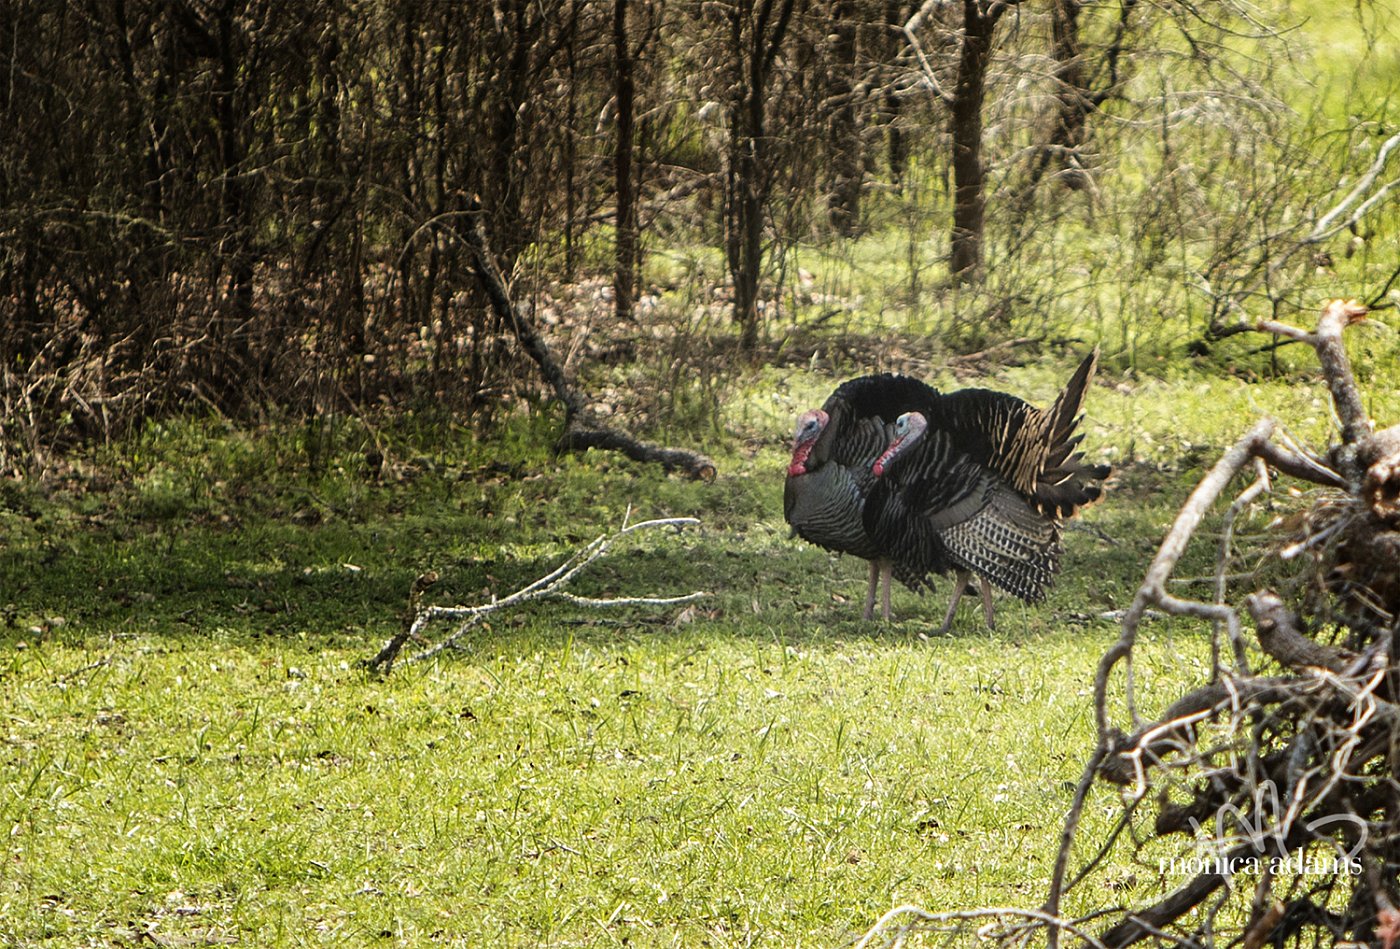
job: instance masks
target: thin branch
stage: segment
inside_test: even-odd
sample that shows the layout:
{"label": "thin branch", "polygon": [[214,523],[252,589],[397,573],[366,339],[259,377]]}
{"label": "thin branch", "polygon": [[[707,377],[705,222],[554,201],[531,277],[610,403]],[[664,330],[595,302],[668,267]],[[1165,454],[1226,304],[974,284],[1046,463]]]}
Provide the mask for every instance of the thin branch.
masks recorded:
{"label": "thin branch", "polygon": [[[1227,511],[1223,524],[1214,585],[1215,595],[1214,605],[1222,608],[1226,606],[1227,574],[1234,534],[1234,524],[1240,512],[1251,504],[1263,493],[1270,489],[1270,480],[1267,464],[1255,453],[1256,480],[1251,485],[1238,495]],[[1235,667],[1241,674],[1248,674],[1249,670],[1243,639],[1237,635],[1238,630],[1218,621],[1213,624],[1212,649],[1212,676],[1220,670],[1220,655],[1219,640],[1222,627],[1229,629],[1234,635],[1229,642],[1235,653]]]}
{"label": "thin branch", "polygon": [[1345,219],[1337,220],[1347,207],[1372,188],[1388,164],[1391,154],[1400,144],[1400,133],[1396,133],[1384,142],[1371,166],[1348,194],[1335,206],[1318,220],[1310,234],[1304,239],[1303,244],[1317,243],[1340,230],[1355,224],[1374,203],[1400,181],[1394,180],[1388,182],[1364,201]]}
{"label": "thin branch", "polygon": [[1395,303],[1385,303],[1395,283],[1400,277],[1400,264],[1397,264],[1386,282],[1372,297],[1366,304],[1371,310],[1393,307]]}
{"label": "thin branch", "polygon": [[1104,949],[1104,944],[1091,933],[1081,928],[1080,921],[1067,920],[1039,910],[1010,907],[992,907],[961,911],[931,912],[914,905],[901,905],[885,913],[853,948],[868,949],[876,938],[885,938],[885,945],[902,946],[907,936],[920,930],[982,919],[996,920],[1005,917],[1019,917],[1041,924],[1054,933],[1064,931],[1082,940],[1092,949]]}
{"label": "thin branch", "polygon": [[1270,465],[1289,476],[1329,487],[1344,489],[1347,485],[1346,480],[1339,474],[1328,467],[1320,460],[1300,448],[1288,448],[1280,446],[1270,440],[1258,445],[1258,456]]}
{"label": "thin branch", "polygon": [[899,29],[906,39],[924,78],[936,98],[945,105],[952,105],[955,100],[954,95],[943,87],[926,55],[916,34],[933,8],[948,5],[942,0],[925,0],[918,10]]}
{"label": "thin branch", "polygon": [[1271,320],[1260,320],[1252,327],[1247,324],[1241,324],[1238,330],[1243,331],[1255,330],[1286,337],[1295,341],[1314,346],[1316,345],[1316,337],[1311,333],[1296,327]]}
{"label": "thin branch", "polygon": [[[1169,606],[1213,619],[1221,615],[1221,610],[1204,603],[1192,605],[1166,594],[1165,583],[1206,513],[1231,481],[1257,453],[1257,448],[1268,440],[1277,423],[1267,417],[1258,423],[1227,451],[1187,499],[1149,567],[1132,605],[1123,619],[1121,636],[1101,659],[1095,678],[1096,724],[1101,743],[1107,740],[1108,730],[1106,703],[1108,678],[1113,668],[1130,654],[1141,618],[1149,606],[1160,606],[1172,613]],[[1131,716],[1132,698],[1130,694],[1129,699]]]}
{"label": "thin branch", "polygon": [[677,517],[648,520],[627,525],[612,533],[601,535],[571,555],[550,572],[503,598],[493,598],[488,603],[470,606],[430,606],[419,609],[418,602],[423,590],[438,578],[435,574],[425,574],[416,581],[410,597],[410,611],[403,630],[389,641],[366,665],[372,671],[389,672],[404,644],[410,639],[424,642],[423,631],[434,620],[451,619],[462,621],[456,631],[442,641],[406,659],[407,663],[419,662],[456,646],[462,637],[491,614],[540,599],[550,598],[585,607],[646,606],[667,606],[688,603],[711,595],[702,591],[671,597],[634,597],[600,598],[584,597],[565,592],[564,587],[586,567],[605,555],[618,540],[631,533],[665,527],[679,528],[700,523],[697,518]]}
{"label": "thin branch", "polygon": [[688,594],[671,597],[636,597],[598,598],[584,597],[562,592],[552,592],[553,598],[575,605],[590,607],[635,606],[639,605],[654,606],[676,605],[692,602],[710,595],[708,592],[699,591]]}
{"label": "thin branch", "polygon": [[62,685],[75,678],[88,672],[111,665],[113,660],[110,655],[89,663],[58,676],[53,680],[55,685]]}

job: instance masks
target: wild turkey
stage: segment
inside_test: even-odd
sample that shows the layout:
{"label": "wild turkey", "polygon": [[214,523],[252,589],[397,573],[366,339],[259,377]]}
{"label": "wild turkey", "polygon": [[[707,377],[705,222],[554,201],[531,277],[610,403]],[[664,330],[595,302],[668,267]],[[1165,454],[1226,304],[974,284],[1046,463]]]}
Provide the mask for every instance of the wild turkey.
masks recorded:
{"label": "wild turkey", "polygon": [[[882,577],[884,581],[883,615],[888,620],[890,577],[894,567],[863,526],[862,514],[865,498],[873,485],[872,465],[888,447],[895,418],[909,411],[934,412],[939,402],[939,393],[919,380],[887,373],[856,378],[840,385],[819,409],[810,410],[799,417],[784,492],[784,516],[797,535],[828,550],[851,554],[871,561],[864,619],[872,618],[876,590]],[[916,579],[900,570],[901,582],[912,583]]]}
{"label": "wild turkey", "polygon": [[985,619],[989,628],[995,624],[990,584],[1030,602],[1042,600],[1060,565],[1062,521],[1099,497],[1109,466],[1088,464],[1076,449],[1083,436],[1074,434],[1098,356],[1097,349],[1084,360],[1050,409],[1042,411],[1013,396],[984,389],[968,389],[941,396],[933,410],[915,409],[896,419],[886,451],[871,465],[871,485],[862,508],[862,524],[873,545],[919,588],[931,574],[955,570],[954,591],[942,628],[948,629],[972,574],[979,578]]}

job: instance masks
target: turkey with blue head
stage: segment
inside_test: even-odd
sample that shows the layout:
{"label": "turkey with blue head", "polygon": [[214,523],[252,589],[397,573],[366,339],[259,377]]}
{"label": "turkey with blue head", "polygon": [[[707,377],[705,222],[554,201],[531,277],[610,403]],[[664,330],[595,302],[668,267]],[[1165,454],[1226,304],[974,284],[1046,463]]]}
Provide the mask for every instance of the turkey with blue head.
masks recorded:
{"label": "turkey with blue head", "polygon": [[895,420],[906,413],[935,411],[940,396],[937,391],[915,378],[885,373],[851,379],[837,388],[819,409],[808,410],[798,418],[784,493],[784,516],[797,536],[833,552],[850,554],[870,561],[869,581],[863,616],[872,619],[877,588],[884,579],[883,616],[889,619],[891,575],[911,584],[916,579],[898,568],[885,555],[863,524],[864,501],[874,482],[872,466],[888,448]]}

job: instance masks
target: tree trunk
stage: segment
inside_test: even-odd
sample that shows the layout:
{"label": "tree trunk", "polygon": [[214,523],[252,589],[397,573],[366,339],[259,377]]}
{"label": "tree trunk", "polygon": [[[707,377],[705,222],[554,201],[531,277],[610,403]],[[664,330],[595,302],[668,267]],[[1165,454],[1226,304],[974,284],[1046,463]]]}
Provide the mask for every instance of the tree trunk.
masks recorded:
{"label": "tree trunk", "polygon": [[628,0],[614,0],[612,27],[615,65],[616,128],[615,175],[616,205],[614,290],[616,319],[620,322],[632,322],[634,318],[633,308],[638,260],[639,227],[633,177],[634,161],[634,124],[635,86],[627,26]]}
{"label": "tree trunk", "polygon": [[984,8],[982,0],[964,0],[964,26],[960,45],[958,70],[951,108],[952,167],[954,182],[954,218],[951,239],[950,274],[956,282],[974,281],[980,278],[985,210],[985,170],[982,159],[983,107],[987,74],[995,25],[1005,7],[994,4]]}
{"label": "tree trunk", "polygon": [[246,38],[240,35],[242,28],[237,21],[242,4],[237,0],[226,0],[215,12],[214,34],[218,61],[218,78],[212,103],[217,127],[221,181],[220,211],[224,233],[220,249],[220,265],[228,268],[228,303],[221,311],[217,333],[223,350],[215,353],[222,364],[214,368],[211,381],[217,386],[219,398],[226,408],[235,408],[254,388],[248,384],[248,373],[254,369],[249,335],[253,312],[255,262],[253,244],[251,179],[246,168],[248,117],[244,108],[251,109],[252,97],[245,97],[239,71],[247,56]]}
{"label": "tree trunk", "polygon": [[1131,16],[1138,0],[1121,0],[1118,25],[1095,70],[1101,78],[1098,89],[1091,86],[1090,71],[1083,55],[1079,18],[1086,0],[1054,0],[1051,7],[1051,55],[1055,63],[1056,96],[1048,132],[1031,157],[1027,182],[1018,197],[1018,214],[1027,214],[1036,190],[1053,165],[1058,164],[1063,170],[1062,180],[1072,191],[1086,187],[1088,176],[1082,166],[1080,155],[1088,133],[1088,117],[1117,91],[1120,81],[1120,65],[1128,34]]}
{"label": "tree trunk", "polygon": [[766,120],[759,57],[755,54],[743,105],[743,134],[738,146],[737,219],[735,224],[738,256],[734,272],[735,310],[741,324],[741,347],[746,351],[752,351],[758,343],[759,317],[757,309],[762,261],[762,235],[765,183],[760,179],[766,170],[765,126]]}
{"label": "tree trunk", "polygon": [[856,29],[849,0],[837,0],[832,5],[830,17],[831,61],[827,92],[834,104],[830,118],[832,157],[831,177],[828,189],[828,219],[835,232],[842,237],[854,237],[859,228],[861,191],[864,167],[864,157],[856,105],[855,75],[857,50]]}
{"label": "tree trunk", "polygon": [[528,15],[531,6],[527,0],[511,0],[503,9],[495,39],[507,45],[495,67],[497,87],[490,126],[486,175],[482,183],[486,206],[490,209],[492,232],[498,244],[496,250],[504,270],[509,273],[528,242],[526,229],[521,219],[524,191],[522,168],[521,119],[531,91],[531,81],[536,68],[537,45],[544,25],[541,18],[531,19]]}
{"label": "tree trunk", "polygon": [[781,47],[796,0],[777,0],[781,5],[774,22],[774,0],[759,0],[756,11],[751,0],[742,7],[730,12],[731,42],[740,66],[740,78],[731,104],[729,169],[726,181],[726,250],[734,291],[734,314],[740,329],[740,348],[750,353],[757,345],[760,327],[757,306],[762,265],[762,239],[763,217],[769,182],[765,105],[772,66]]}
{"label": "tree trunk", "polygon": [[898,50],[903,45],[898,41],[899,29],[907,20],[909,15],[906,0],[886,0],[882,46],[887,45],[888,49],[882,49],[887,71],[884,81],[882,120],[885,124],[887,156],[890,175],[896,185],[901,185],[908,162],[908,141],[899,120],[902,112],[902,102],[893,87],[893,77],[888,71],[888,64],[895,62]]}
{"label": "tree trunk", "polygon": [[[1075,172],[1077,164],[1076,154],[1084,142],[1088,112],[1093,107],[1090,92],[1087,88],[1078,21],[1084,0],[1053,0],[1051,11],[1052,36],[1051,53],[1055,63],[1056,100],[1048,138],[1035,153],[1020,203],[1024,211],[1039,184],[1052,164],[1057,162],[1068,171]],[[1082,172],[1066,175],[1065,183],[1075,191],[1083,187],[1084,179]]]}
{"label": "tree trunk", "polygon": [[[1052,54],[1056,64],[1058,118],[1053,133],[1052,142],[1064,150],[1061,154],[1061,164],[1068,169],[1073,155],[1083,145],[1087,124],[1087,117],[1091,104],[1087,88],[1078,21],[1084,0],[1055,0],[1052,6]],[[1082,187],[1082,176],[1076,175],[1066,179],[1071,187]]]}
{"label": "tree trunk", "polygon": [[[578,171],[577,150],[578,124],[578,63],[577,32],[570,30],[565,45],[566,73],[567,81],[563,161],[564,189],[564,270],[563,279],[567,282],[573,282],[577,266],[576,238],[578,223],[577,177]],[[576,22],[579,14],[579,0],[571,0],[570,19]]]}

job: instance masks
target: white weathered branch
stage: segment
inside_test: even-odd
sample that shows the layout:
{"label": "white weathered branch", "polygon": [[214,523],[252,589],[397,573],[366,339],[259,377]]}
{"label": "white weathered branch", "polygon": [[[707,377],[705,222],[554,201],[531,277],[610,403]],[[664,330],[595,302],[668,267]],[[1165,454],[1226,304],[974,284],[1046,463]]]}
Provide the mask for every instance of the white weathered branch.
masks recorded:
{"label": "white weathered branch", "polygon": [[1105,949],[1104,944],[1091,933],[1082,927],[1081,921],[1068,920],[1040,910],[1011,907],[991,907],[960,911],[931,912],[914,905],[902,905],[887,911],[853,948],[866,949],[877,944],[876,939],[883,940],[879,944],[894,947],[902,947],[907,937],[921,930],[950,930],[960,928],[959,924],[985,919],[990,921],[979,928],[973,941],[979,942],[995,936],[990,930],[1002,918],[1019,918],[1027,921],[1026,925],[1042,927],[1053,933],[1067,932],[1095,949]]}
{"label": "white weathered branch", "polygon": [[566,592],[564,588],[586,567],[605,555],[619,539],[635,532],[664,527],[678,528],[699,523],[697,518],[679,517],[648,520],[624,526],[615,532],[601,535],[571,555],[550,572],[503,598],[492,598],[488,603],[476,605],[430,606],[418,609],[415,599],[410,599],[414,613],[406,628],[389,641],[376,657],[368,662],[370,668],[388,671],[407,639],[423,640],[423,629],[436,620],[451,619],[462,621],[457,629],[442,641],[407,658],[405,662],[417,662],[430,658],[455,645],[467,633],[488,615],[526,603],[547,598],[591,608],[626,606],[667,606],[688,603],[710,595],[702,591],[671,597],[644,596],[608,598],[585,597]]}
{"label": "white weathered branch", "polygon": [[900,29],[914,55],[924,79],[936,97],[945,105],[950,105],[954,100],[952,93],[945,89],[940,82],[920,43],[917,34],[932,9],[947,5],[939,0],[926,0]]}
{"label": "white weathered branch", "polygon": [[[1384,142],[1371,166],[1348,194],[1335,207],[1319,218],[1310,234],[1304,239],[1304,243],[1316,243],[1355,223],[1382,198],[1399,183],[1400,179],[1391,180],[1373,192],[1371,190],[1386,167],[1394,150],[1400,146],[1400,133],[1396,133]],[[1345,219],[1338,220],[1348,207],[1368,192],[1372,192]]]}

